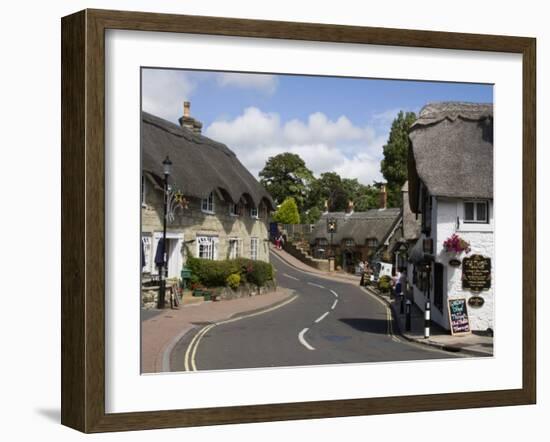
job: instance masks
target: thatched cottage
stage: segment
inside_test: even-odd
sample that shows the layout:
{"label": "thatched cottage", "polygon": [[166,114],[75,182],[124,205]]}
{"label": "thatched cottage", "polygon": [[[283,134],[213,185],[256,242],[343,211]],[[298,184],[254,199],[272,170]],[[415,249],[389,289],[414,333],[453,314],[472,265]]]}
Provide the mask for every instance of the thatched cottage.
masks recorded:
{"label": "thatched cottage", "polygon": [[[328,212],[324,213],[314,227],[310,237],[310,248],[312,256],[316,258],[325,258],[332,254],[336,257],[336,262],[345,270],[352,272],[359,261],[372,260],[376,255],[382,260],[391,262],[392,258],[387,253],[390,247],[390,241],[394,236],[395,231],[399,228],[401,220],[401,210],[397,208],[386,208],[384,203],[383,207],[362,212],[354,212],[352,203],[347,212]],[[336,220],[336,232],[331,235],[327,230],[327,224],[328,220]]]}
{"label": "thatched cottage", "polygon": [[169,182],[167,233],[168,277],[179,277],[187,252],[197,257],[215,260],[240,257],[269,261],[267,224],[269,213],[274,209],[271,197],[227,146],[201,135],[202,124],[190,116],[189,103],[186,102],[179,126],[147,113],[143,112],[141,124],[142,174],[142,238],[144,254],[143,273],[153,275],[159,273],[155,263],[156,249],[163,232],[163,161],[168,155],[173,164]]}
{"label": "thatched cottage", "polygon": [[415,303],[423,310],[427,299],[431,302],[431,318],[443,327],[450,329],[448,300],[463,298],[467,300],[471,330],[483,331],[494,327],[493,316],[494,294],[492,281],[493,271],[494,230],[493,205],[493,108],[491,104],[447,102],[425,105],[409,133],[409,200],[412,213],[421,214],[421,235],[410,254],[409,281],[412,285]]}

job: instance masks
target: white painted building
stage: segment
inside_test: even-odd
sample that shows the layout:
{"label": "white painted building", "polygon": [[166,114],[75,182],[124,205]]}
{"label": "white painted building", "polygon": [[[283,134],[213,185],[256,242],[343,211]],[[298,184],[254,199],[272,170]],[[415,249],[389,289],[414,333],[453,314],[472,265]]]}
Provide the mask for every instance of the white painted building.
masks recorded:
{"label": "white painted building", "polygon": [[[494,245],[492,105],[464,103],[439,103],[425,106],[421,111],[418,120],[411,126],[409,156],[409,200],[412,211],[422,216],[421,235],[411,251],[408,275],[415,304],[424,310],[427,298],[431,304],[431,319],[447,330],[449,326],[448,299],[463,298],[467,300],[471,331],[494,331]],[[481,257],[484,264],[491,263],[484,282],[473,289],[468,286],[468,277],[465,273],[465,260],[474,256]],[[469,244],[470,250],[459,253],[445,249],[444,243],[454,234]]]}

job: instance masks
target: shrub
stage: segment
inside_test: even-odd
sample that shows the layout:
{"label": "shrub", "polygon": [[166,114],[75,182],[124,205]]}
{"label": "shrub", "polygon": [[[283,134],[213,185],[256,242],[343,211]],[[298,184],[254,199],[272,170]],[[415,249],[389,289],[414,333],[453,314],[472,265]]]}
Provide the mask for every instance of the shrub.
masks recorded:
{"label": "shrub", "polygon": [[390,290],[391,286],[391,279],[389,276],[385,275],[384,275],[379,279],[378,284],[378,288],[383,292],[387,292]]}
{"label": "shrub", "polygon": [[255,261],[245,258],[240,258],[229,260],[215,261],[189,257],[187,261],[187,267],[189,267],[192,273],[192,278],[195,277],[206,287],[219,287],[227,285],[233,288],[227,279],[232,275],[239,276],[239,283],[248,282],[261,286],[265,285],[266,282],[273,279],[273,269],[271,264],[261,261]]}
{"label": "shrub", "polygon": [[269,281],[273,280],[273,268],[271,264],[261,261],[252,261],[251,269],[248,269],[247,274],[247,281],[261,287],[265,285]]}
{"label": "shrub", "polygon": [[241,280],[240,274],[236,273],[232,273],[234,274],[230,274],[226,279],[226,282],[229,287],[234,290],[237,290],[240,284]]}

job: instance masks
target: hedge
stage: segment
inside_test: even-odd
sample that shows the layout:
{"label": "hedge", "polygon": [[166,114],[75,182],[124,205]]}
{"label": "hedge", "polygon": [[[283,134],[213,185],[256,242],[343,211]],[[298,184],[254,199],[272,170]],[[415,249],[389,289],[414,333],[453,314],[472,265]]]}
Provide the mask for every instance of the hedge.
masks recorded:
{"label": "hedge", "polygon": [[205,287],[216,287],[225,286],[228,282],[230,275],[236,274],[240,276],[240,283],[248,282],[260,286],[264,286],[268,281],[273,280],[273,268],[271,264],[263,261],[256,261],[245,258],[241,258],[217,261],[188,257],[187,266],[191,271]]}

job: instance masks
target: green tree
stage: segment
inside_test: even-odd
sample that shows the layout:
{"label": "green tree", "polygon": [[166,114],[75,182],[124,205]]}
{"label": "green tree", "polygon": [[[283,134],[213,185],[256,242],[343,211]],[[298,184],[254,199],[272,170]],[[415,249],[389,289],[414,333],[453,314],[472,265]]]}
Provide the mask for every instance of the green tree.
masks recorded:
{"label": "green tree", "polygon": [[322,212],[318,207],[314,206],[303,213],[301,215],[301,220],[303,224],[314,224],[321,218]]}
{"label": "green tree", "polygon": [[300,224],[300,217],[297,205],[295,199],[292,197],[287,197],[283,202],[278,208],[273,215],[273,220],[280,223],[285,224]]}
{"label": "green tree", "polygon": [[408,172],[407,171],[408,147],[409,143],[408,134],[411,125],[416,119],[416,113],[400,111],[395,119],[393,120],[388,140],[383,149],[383,159],[381,163],[381,171],[387,182],[388,202],[388,206],[393,207],[400,206],[401,202],[401,188],[407,179]]}
{"label": "green tree", "polygon": [[286,152],[269,158],[264,167],[259,174],[261,183],[271,195],[276,204],[280,204],[288,197],[292,197],[295,201],[298,207],[299,211],[303,211],[307,193],[308,187],[314,178],[312,172],[306,167],[305,163],[298,155]]}
{"label": "green tree", "polygon": [[324,209],[325,201],[328,203],[328,211],[342,211],[346,209],[350,197],[349,190],[346,185],[338,174],[334,172],[327,172],[321,174],[319,178],[311,182],[308,198],[308,207],[316,207],[319,209]]}

